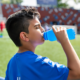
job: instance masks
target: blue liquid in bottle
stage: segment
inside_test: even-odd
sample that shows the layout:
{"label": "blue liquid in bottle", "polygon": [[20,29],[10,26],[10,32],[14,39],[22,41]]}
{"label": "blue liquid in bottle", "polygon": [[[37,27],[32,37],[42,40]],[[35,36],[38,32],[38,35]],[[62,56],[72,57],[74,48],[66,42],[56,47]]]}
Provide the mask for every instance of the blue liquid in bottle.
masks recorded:
{"label": "blue liquid in bottle", "polygon": [[[43,33],[43,38],[46,40],[52,41],[56,41],[57,39],[52,29]],[[68,29],[66,30],[69,40],[71,40],[75,39],[75,33],[74,29]]]}

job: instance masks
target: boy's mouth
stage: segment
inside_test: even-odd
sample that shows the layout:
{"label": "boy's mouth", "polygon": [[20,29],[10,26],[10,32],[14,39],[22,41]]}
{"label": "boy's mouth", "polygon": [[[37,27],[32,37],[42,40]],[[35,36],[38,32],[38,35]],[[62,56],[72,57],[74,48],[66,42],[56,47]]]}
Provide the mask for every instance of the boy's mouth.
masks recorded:
{"label": "boy's mouth", "polygon": [[42,37],[43,41],[45,41],[44,36],[43,38],[43,34]]}
{"label": "boy's mouth", "polygon": [[44,31],[43,33],[42,31],[42,38],[44,42],[45,40],[43,36]]}

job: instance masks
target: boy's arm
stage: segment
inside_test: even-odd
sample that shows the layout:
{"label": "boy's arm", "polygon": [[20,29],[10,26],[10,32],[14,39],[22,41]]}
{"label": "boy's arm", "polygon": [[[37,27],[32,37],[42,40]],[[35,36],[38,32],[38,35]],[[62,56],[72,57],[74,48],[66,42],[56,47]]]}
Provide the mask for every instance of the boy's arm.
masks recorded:
{"label": "boy's arm", "polygon": [[69,40],[66,32],[65,28],[60,27],[59,29],[58,27],[56,31],[54,27],[52,27],[55,34],[58,40],[61,44],[66,54],[67,58],[67,65],[69,69],[69,72],[68,79],[80,79],[80,62],[79,58],[76,53]]}
{"label": "boy's arm", "polygon": [[71,44],[69,40],[66,40],[65,44],[64,42],[62,43],[61,44],[66,54],[67,58],[67,65],[69,69],[69,73],[68,77],[69,79],[73,79],[80,78],[80,61],[76,53]]}

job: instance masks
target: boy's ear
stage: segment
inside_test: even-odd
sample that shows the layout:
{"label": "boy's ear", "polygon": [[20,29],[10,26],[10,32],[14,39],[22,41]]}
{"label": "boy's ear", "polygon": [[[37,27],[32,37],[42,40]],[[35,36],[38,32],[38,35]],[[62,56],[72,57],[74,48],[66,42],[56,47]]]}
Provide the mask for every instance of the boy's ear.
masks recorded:
{"label": "boy's ear", "polygon": [[25,41],[29,41],[28,34],[24,32],[21,32],[20,34],[20,38]]}

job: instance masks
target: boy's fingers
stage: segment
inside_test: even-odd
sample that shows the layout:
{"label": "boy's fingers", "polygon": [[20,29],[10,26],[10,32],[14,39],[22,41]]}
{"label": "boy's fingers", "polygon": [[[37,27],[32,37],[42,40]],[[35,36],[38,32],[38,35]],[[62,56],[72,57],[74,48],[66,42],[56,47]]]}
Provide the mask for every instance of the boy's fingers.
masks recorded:
{"label": "boy's fingers", "polygon": [[61,26],[60,29],[61,30],[63,30],[65,28]]}
{"label": "boy's fingers", "polygon": [[60,30],[62,30],[62,27],[60,27]]}
{"label": "boy's fingers", "polygon": [[53,31],[55,34],[56,31],[55,26],[52,26]]}
{"label": "boy's fingers", "polygon": [[60,29],[61,28],[57,27],[57,31],[60,31]]}

